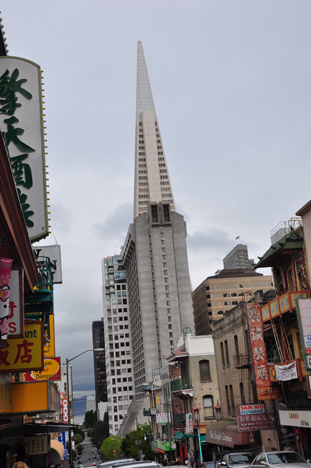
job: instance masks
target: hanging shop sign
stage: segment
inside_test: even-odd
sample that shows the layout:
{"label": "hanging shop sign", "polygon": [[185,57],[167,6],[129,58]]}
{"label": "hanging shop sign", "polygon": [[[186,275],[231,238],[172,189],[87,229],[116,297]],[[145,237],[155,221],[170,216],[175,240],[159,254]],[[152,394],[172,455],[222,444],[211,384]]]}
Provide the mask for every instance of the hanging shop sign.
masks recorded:
{"label": "hanging shop sign", "polygon": [[302,350],[306,368],[307,370],[311,371],[311,318],[310,320],[311,314],[311,298],[305,299],[296,299],[296,303],[297,313],[301,342]]}
{"label": "hanging shop sign", "polygon": [[156,416],[156,423],[159,424],[163,424],[170,422],[170,413],[157,413]]}
{"label": "hanging shop sign", "polygon": [[47,200],[46,191],[45,152],[43,122],[41,71],[39,65],[25,59],[14,57],[0,57],[0,84],[1,90],[0,113],[0,126],[9,155],[12,170],[29,236],[32,242],[48,236]]}
{"label": "hanging shop sign", "polygon": [[24,336],[24,271],[22,268],[16,269],[13,268],[11,271],[11,277],[10,296],[8,308],[9,308],[8,323],[8,338],[20,338]]}
{"label": "hanging shop sign", "polygon": [[265,385],[269,383],[269,372],[267,364],[265,348],[263,336],[262,323],[261,311],[259,305],[254,303],[249,303],[251,304],[247,304],[247,312],[251,344],[253,361],[256,383],[256,385]]}
{"label": "hanging shop sign", "polygon": [[254,415],[237,416],[238,430],[240,432],[251,432],[261,430],[266,430],[271,428],[269,417],[268,415],[264,414],[256,414]]}
{"label": "hanging shop sign", "polygon": [[292,362],[288,364],[280,365],[275,364],[275,368],[276,378],[279,381],[287,381],[295,379],[298,379],[298,374],[296,361]]}
{"label": "hanging shop sign", "polygon": [[262,386],[257,386],[257,393],[258,399],[259,401],[274,400],[279,400],[280,396],[279,391],[279,386],[265,385],[260,385]]}
{"label": "hanging shop sign", "polygon": [[307,427],[311,427],[311,412],[309,411],[297,410],[299,411],[289,410],[279,410],[280,425],[286,426]]}
{"label": "hanging shop sign", "polygon": [[7,348],[0,348],[0,372],[25,372],[31,370],[43,369],[43,322],[32,322],[25,324],[25,337],[20,339],[7,339]]}
{"label": "hanging shop sign", "polygon": [[192,413],[186,413],[186,433],[191,434],[193,433],[193,424]]}
{"label": "hanging shop sign", "polygon": [[26,453],[29,455],[47,454],[49,447],[48,435],[44,434],[46,435],[39,435],[28,437],[24,437],[24,442],[26,449]]}
{"label": "hanging shop sign", "polygon": [[44,359],[44,369],[42,370],[28,372],[25,374],[26,378],[25,381],[37,381],[46,380],[57,381],[61,380],[61,374],[60,357],[54,357],[52,358],[48,358]]}
{"label": "hanging shop sign", "polygon": [[68,406],[68,400],[67,398],[63,398],[61,402],[62,408],[62,422],[64,423],[68,423],[69,419],[68,414],[69,409]]}
{"label": "hanging shop sign", "polygon": [[264,404],[250,404],[248,405],[240,405],[239,408],[239,414],[242,415],[264,414],[265,413],[265,409]]}

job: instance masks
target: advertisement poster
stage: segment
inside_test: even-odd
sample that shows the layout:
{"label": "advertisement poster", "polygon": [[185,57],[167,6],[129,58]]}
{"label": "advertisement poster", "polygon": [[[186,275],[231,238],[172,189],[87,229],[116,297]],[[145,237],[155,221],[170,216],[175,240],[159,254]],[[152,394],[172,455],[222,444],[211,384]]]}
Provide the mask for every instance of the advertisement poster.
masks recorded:
{"label": "advertisement poster", "polygon": [[38,370],[25,373],[26,381],[35,381],[48,380],[57,381],[61,380],[61,374],[60,357],[55,357],[51,358],[44,358],[44,370]]}
{"label": "advertisement poster", "polygon": [[275,364],[275,367],[276,377],[278,381],[287,381],[295,379],[298,379],[298,374],[296,361],[292,362],[292,363],[284,365],[279,365]]}

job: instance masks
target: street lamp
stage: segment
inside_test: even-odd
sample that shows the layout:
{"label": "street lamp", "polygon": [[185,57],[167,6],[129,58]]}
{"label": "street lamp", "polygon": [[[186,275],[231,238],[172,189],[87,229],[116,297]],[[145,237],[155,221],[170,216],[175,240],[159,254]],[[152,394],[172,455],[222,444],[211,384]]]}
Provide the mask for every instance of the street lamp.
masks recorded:
{"label": "street lamp", "polygon": [[199,408],[196,404],[192,409],[193,409],[194,415],[194,419],[197,425],[198,440],[199,444],[200,458],[201,464],[203,463],[202,450],[201,445],[200,434],[200,430],[199,426],[200,422],[200,406]]}
{"label": "street lamp", "polygon": [[87,350],[81,353],[70,359],[66,358],[66,393],[69,410],[68,413],[69,436],[69,464],[70,468],[73,468],[72,453],[72,449],[71,444],[72,446],[71,437],[71,430],[70,426],[71,422],[71,408],[70,404],[69,383],[69,368],[68,364],[75,359],[88,352],[103,351],[105,350],[102,348],[96,348],[98,349],[93,349]]}

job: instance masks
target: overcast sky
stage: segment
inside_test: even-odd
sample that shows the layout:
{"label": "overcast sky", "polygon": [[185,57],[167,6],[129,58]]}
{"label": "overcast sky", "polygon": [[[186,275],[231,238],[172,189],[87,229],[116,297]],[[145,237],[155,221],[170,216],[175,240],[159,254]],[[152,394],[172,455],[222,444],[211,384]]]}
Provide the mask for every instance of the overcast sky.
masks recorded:
{"label": "overcast sky", "polygon": [[[239,242],[248,245],[250,257],[256,259],[269,248],[270,230],[280,222],[290,219],[310,199],[311,137],[310,73],[311,3],[306,0],[118,0],[1,0],[1,13],[10,55],[22,57],[38,63],[44,72],[52,230],[54,234],[41,243],[50,244],[60,243],[62,251],[63,285],[55,285],[56,353],[64,360],[92,347],[91,324],[102,317],[102,291],[101,258],[119,253],[133,215],[136,69],[137,41],[142,40],[177,209],[187,221],[189,266],[193,288],[222,266],[222,259],[237,243],[235,237],[240,236]],[[94,389],[92,353],[88,353],[72,362],[74,389],[83,393]]]}

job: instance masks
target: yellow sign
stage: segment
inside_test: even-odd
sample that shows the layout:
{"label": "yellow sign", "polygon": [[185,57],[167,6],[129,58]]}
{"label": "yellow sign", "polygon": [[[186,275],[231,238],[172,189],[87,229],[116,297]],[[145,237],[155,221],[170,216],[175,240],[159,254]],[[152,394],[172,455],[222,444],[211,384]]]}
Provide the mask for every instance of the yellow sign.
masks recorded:
{"label": "yellow sign", "polygon": [[12,384],[13,398],[13,413],[22,413],[35,414],[41,412],[45,412],[60,411],[60,397],[59,393],[51,381],[45,380],[47,381],[33,382],[18,382]]}
{"label": "yellow sign", "polygon": [[161,399],[158,395],[158,397],[156,397],[156,404],[159,405],[161,404]]}
{"label": "yellow sign", "polygon": [[55,335],[54,318],[54,314],[50,315],[49,314],[49,318],[50,338],[50,342],[45,344],[44,349],[44,356],[47,357],[54,357],[55,355]]}
{"label": "yellow sign", "polygon": [[44,365],[43,360],[43,322],[33,322],[31,323],[26,323],[25,326],[24,338],[14,339],[7,339],[7,348],[0,348],[0,372],[23,372],[31,370],[43,369]]}

